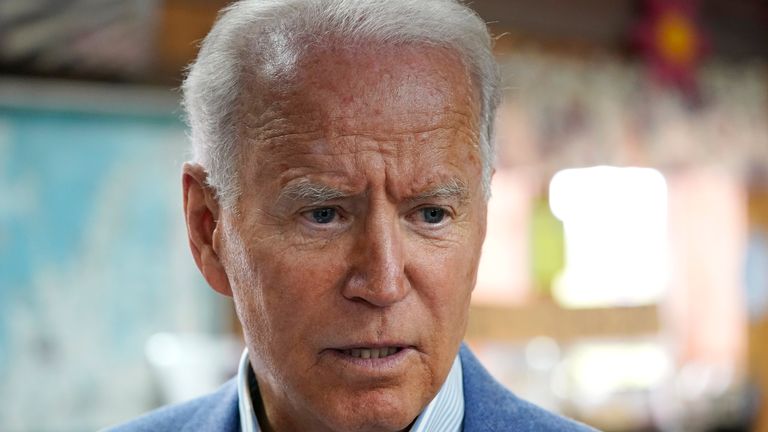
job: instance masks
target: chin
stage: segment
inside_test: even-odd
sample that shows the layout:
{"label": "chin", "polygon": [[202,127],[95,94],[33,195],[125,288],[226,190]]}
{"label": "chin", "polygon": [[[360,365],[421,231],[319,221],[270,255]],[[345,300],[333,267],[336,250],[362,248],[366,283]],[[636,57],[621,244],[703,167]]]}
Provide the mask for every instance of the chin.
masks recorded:
{"label": "chin", "polygon": [[336,405],[333,418],[326,418],[331,430],[337,431],[354,432],[360,431],[369,432],[399,431],[406,430],[419,414],[423,408],[419,402],[410,400],[406,397],[399,396],[388,390],[383,396],[378,390],[375,394],[363,396],[354,400]]}
{"label": "chin", "polygon": [[407,420],[395,418],[387,419],[383,419],[379,418],[375,419],[355,419],[349,422],[342,421],[328,429],[339,432],[397,432],[407,430],[411,424],[415,419],[415,417]]}

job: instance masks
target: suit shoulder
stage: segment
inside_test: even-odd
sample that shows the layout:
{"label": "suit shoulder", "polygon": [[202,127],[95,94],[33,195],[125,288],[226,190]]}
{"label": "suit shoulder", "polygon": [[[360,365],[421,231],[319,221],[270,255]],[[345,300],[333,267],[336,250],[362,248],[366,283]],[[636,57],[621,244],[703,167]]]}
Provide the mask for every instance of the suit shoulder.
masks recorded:
{"label": "suit shoulder", "polygon": [[461,350],[461,356],[464,379],[465,411],[464,431],[490,431],[541,432],[595,432],[596,430],[588,426],[558,415],[519,398],[496,381],[479,362],[469,349],[463,346]]}
{"label": "suit shoulder", "polygon": [[138,432],[161,431],[182,431],[186,430],[205,431],[239,431],[239,418],[238,399],[236,382],[233,378],[214,393],[178,404],[162,407],[122,424],[105,429],[109,432]]}
{"label": "suit shoulder", "polygon": [[508,397],[497,401],[497,416],[490,416],[486,418],[490,430],[536,431],[567,432],[595,432],[596,429],[546,410],[536,405],[522,399],[507,391]]}

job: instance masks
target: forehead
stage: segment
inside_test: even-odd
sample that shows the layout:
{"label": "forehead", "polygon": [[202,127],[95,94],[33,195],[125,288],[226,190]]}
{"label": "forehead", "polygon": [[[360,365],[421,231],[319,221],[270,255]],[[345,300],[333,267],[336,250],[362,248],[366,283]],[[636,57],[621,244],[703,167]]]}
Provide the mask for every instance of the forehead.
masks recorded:
{"label": "forehead", "polygon": [[[261,79],[245,81],[245,93],[240,100],[245,129],[249,137],[264,140],[280,130],[274,126],[291,124],[295,127],[345,126],[345,120],[352,120],[356,127],[368,126],[417,127],[416,121],[424,123],[430,120],[439,121],[439,116],[450,113],[463,118],[464,126],[476,128],[479,112],[479,99],[466,69],[456,53],[449,49],[422,45],[382,46],[372,43],[360,43],[348,46],[328,42],[300,56],[286,68],[284,64],[279,68],[263,65],[254,73]],[[434,118],[411,118],[412,113],[432,114]],[[269,130],[264,136],[258,136],[261,128]],[[371,121],[361,124],[363,118]]]}
{"label": "forehead", "polygon": [[474,100],[468,74],[457,56],[451,51],[434,47],[414,46],[396,47],[331,47],[318,51],[302,60],[297,78],[297,88],[305,94],[307,102],[314,106],[324,105],[339,117],[354,116],[359,117],[369,114],[403,119],[410,113],[443,113],[448,109],[462,115],[468,115],[473,109]]}
{"label": "forehead", "polygon": [[[280,171],[298,163],[308,164],[322,156],[337,155],[335,162],[341,163],[349,153],[379,152],[400,160],[432,164],[438,155],[455,154],[453,158],[476,158],[479,141],[479,104],[466,69],[456,55],[445,49],[424,46],[378,47],[369,45],[353,47],[330,46],[314,50],[297,61],[293,73],[265,88],[259,106],[247,107],[248,99],[244,101],[243,144],[247,147],[244,171],[276,169]],[[326,163],[335,160],[324,157]]]}

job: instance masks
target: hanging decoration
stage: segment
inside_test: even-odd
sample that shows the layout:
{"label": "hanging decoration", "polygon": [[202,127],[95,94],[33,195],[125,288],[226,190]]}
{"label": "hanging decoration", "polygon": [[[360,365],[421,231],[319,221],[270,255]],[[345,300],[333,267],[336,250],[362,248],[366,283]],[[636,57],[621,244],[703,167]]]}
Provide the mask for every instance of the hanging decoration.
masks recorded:
{"label": "hanging decoration", "polygon": [[699,97],[697,82],[697,70],[708,50],[708,42],[697,22],[698,0],[644,0],[644,16],[634,30],[633,38],[637,47],[648,63],[655,81],[664,86],[670,86],[678,89],[691,101],[697,101]]}

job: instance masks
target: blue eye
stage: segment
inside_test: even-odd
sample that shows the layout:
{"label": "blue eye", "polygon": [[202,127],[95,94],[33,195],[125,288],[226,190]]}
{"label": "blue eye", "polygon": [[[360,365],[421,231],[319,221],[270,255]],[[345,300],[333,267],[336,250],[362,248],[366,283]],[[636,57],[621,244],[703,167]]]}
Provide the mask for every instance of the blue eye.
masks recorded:
{"label": "blue eye", "polygon": [[429,207],[421,209],[421,211],[425,222],[429,224],[437,224],[443,221],[445,214],[445,210],[440,208],[434,207]]}
{"label": "blue eye", "polygon": [[327,224],[331,222],[335,219],[336,214],[336,210],[332,208],[319,208],[311,211],[311,216],[314,221],[319,224]]}

